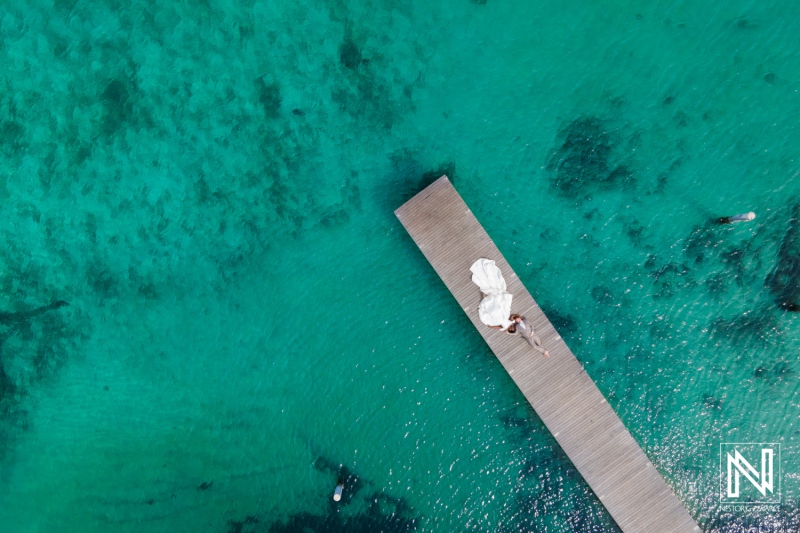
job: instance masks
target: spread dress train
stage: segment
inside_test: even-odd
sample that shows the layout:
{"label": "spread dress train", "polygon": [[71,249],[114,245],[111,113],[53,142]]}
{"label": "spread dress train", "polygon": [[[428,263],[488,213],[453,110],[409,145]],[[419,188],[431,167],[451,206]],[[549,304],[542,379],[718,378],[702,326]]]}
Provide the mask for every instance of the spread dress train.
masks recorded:
{"label": "spread dress train", "polygon": [[485,296],[480,303],[478,310],[480,321],[489,326],[501,326],[504,330],[513,323],[509,319],[511,307],[512,295],[506,291],[506,284],[501,272],[492,259],[480,258],[470,268],[472,275],[472,280],[480,289]]}

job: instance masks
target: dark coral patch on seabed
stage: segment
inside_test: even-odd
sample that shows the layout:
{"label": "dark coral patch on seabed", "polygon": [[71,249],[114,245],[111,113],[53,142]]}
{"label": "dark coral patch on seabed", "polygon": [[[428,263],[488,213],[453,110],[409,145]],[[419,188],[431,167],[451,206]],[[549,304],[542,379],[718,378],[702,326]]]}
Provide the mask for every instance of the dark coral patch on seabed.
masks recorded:
{"label": "dark coral patch on seabed", "polygon": [[765,283],[772,295],[777,306],[783,310],[796,312],[800,310],[800,204],[795,204],[791,211],[792,215],[788,223],[788,228],[781,242],[775,267],[767,277]]}
{"label": "dark coral patch on seabed", "polygon": [[[413,510],[404,499],[390,496],[380,490],[372,490],[372,483],[365,480],[345,466],[337,464],[327,457],[318,456],[313,465],[317,471],[330,476],[332,480],[339,480],[345,485],[342,500],[338,502],[328,499],[326,511],[320,513],[306,512],[295,513],[283,520],[267,522],[263,522],[255,516],[249,516],[242,520],[229,522],[229,533],[255,533],[260,532],[281,533],[292,533],[304,531],[339,533],[338,532],[368,533],[380,531],[392,532],[415,531],[420,523],[420,517],[414,515]],[[367,510],[354,514],[343,515],[341,508],[357,501]]]}
{"label": "dark coral patch on seabed", "polygon": [[617,161],[613,148],[618,144],[617,133],[609,129],[605,122],[595,117],[581,117],[570,122],[558,135],[563,140],[549,158],[546,168],[552,173],[551,184],[561,196],[583,200],[590,198],[594,193],[606,190],[619,188],[630,189],[637,183],[634,174],[626,164]]}
{"label": "dark coral patch on seabed", "polygon": [[117,79],[110,79],[101,94],[101,100],[104,104],[105,108],[105,115],[103,121],[103,132],[107,135],[111,135],[116,132],[132,119],[134,110],[129,89],[126,83]]}
{"label": "dark coral patch on seabed", "polygon": [[280,87],[277,82],[271,81],[270,83],[263,78],[257,78],[255,84],[259,103],[267,118],[278,118],[282,102]]}
{"label": "dark coral patch on seabed", "polygon": [[[69,305],[67,301],[59,300],[50,304],[29,310],[13,312],[0,312],[0,460],[5,455],[14,431],[27,426],[24,410],[20,409],[19,402],[26,393],[25,387],[51,376],[65,363],[66,357],[62,339],[67,326],[59,315],[50,316],[50,312]],[[6,350],[3,345],[14,336],[21,338],[27,347],[23,350]],[[41,329],[37,335],[31,327],[35,321]],[[23,365],[19,362],[28,360]]]}
{"label": "dark coral patch on seabed", "polygon": [[426,167],[420,160],[423,155],[415,153],[408,149],[402,149],[389,154],[390,172],[384,179],[385,186],[379,189],[382,196],[379,200],[387,212],[391,212],[445,174],[451,182],[456,182],[457,178],[456,171],[456,164],[452,161],[441,164],[434,168]]}
{"label": "dark coral patch on seabed", "polygon": [[351,70],[357,69],[362,64],[362,56],[361,51],[353,41],[349,39],[345,39],[341,45],[339,51],[339,56],[341,64],[345,67]]}

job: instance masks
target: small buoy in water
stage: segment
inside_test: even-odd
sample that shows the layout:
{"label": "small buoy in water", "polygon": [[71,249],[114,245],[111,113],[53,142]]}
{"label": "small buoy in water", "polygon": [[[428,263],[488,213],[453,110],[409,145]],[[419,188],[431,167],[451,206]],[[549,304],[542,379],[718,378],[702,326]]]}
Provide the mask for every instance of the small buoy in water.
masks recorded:
{"label": "small buoy in water", "polygon": [[339,481],[336,486],[333,497],[334,502],[335,501],[340,501],[343,491],[343,482]]}
{"label": "small buoy in water", "polygon": [[718,218],[717,223],[720,224],[727,224],[735,222],[744,221],[749,221],[753,220],[756,216],[754,212],[750,212],[746,213],[727,217]]}

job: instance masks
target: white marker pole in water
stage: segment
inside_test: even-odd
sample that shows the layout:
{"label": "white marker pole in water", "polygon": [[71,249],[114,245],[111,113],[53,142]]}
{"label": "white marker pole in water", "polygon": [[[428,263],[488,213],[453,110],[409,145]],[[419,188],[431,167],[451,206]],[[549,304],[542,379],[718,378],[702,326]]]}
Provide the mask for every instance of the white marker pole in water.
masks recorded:
{"label": "white marker pole in water", "polygon": [[343,483],[340,481],[336,486],[335,491],[333,495],[333,500],[336,501],[340,501],[343,491]]}
{"label": "white marker pole in water", "polygon": [[723,217],[717,220],[719,224],[725,224],[742,221],[750,221],[756,218],[755,212],[749,212],[744,214],[740,214],[728,217]]}

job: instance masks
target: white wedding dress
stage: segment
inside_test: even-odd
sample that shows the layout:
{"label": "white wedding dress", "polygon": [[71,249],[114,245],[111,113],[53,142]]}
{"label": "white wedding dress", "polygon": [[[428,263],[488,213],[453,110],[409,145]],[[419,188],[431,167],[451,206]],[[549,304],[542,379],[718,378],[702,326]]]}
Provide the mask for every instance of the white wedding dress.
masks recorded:
{"label": "white wedding dress", "polygon": [[486,296],[481,302],[478,309],[479,317],[483,323],[489,326],[501,326],[504,330],[513,322],[509,319],[511,307],[512,295],[506,291],[506,284],[501,272],[492,259],[480,258],[470,268],[472,274],[472,280]]}

